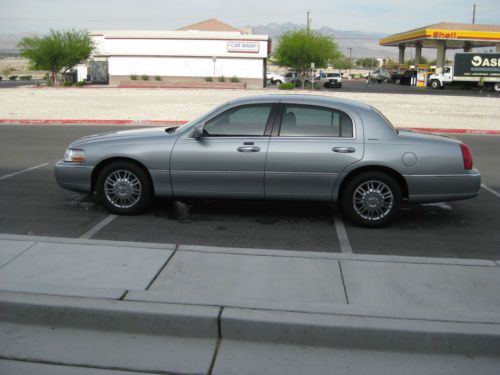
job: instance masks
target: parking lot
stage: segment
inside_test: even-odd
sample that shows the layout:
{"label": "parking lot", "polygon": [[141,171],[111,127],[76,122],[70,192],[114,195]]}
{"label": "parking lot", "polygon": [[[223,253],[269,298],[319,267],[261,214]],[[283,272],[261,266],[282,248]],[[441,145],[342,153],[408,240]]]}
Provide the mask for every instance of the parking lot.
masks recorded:
{"label": "parking lot", "polygon": [[0,233],[151,242],[247,248],[258,248],[375,254],[387,254],[415,256],[473,258],[480,259],[498,259],[500,255],[500,168],[498,162],[499,136],[466,135],[460,136],[473,150],[477,167],[481,170],[484,186],[478,198],[466,201],[405,207],[399,219],[385,229],[367,229],[355,227],[342,220],[336,205],[300,202],[224,201],[184,201],[156,200],[148,213],[140,216],[118,217],[110,215],[85,195],[63,190],[56,185],[53,174],[53,163],[60,159],[69,142],[84,135],[126,128],[113,126],[0,126]]}

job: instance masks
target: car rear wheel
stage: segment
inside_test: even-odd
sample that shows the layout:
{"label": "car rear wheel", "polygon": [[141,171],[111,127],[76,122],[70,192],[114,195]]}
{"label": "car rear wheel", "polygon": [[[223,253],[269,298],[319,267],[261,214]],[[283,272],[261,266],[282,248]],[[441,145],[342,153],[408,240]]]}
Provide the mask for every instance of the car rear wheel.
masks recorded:
{"label": "car rear wheel", "polygon": [[500,92],[500,83],[494,83],[492,89],[493,87],[493,91],[498,92]]}
{"label": "car rear wheel", "polygon": [[400,85],[401,83],[401,79],[400,78],[396,78],[395,83],[396,85]]}
{"label": "car rear wheel", "polygon": [[372,172],[365,172],[357,175],[348,181],[343,191],[340,204],[343,212],[349,220],[358,225],[366,227],[382,227],[389,223],[400,211],[402,199],[402,193],[401,188],[396,180],[388,174],[382,172],[374,171]]}
{"label": "car rear wheel", "polygon": [[121,215],[128,215],[140,213],[146,209],[150,202],[153,194],[150,179],[146,171],[141,167],[132,162],[122,161],[118,161],[105,166],[98,176],[96,184],[96,193],[98,201],[111,213]]}

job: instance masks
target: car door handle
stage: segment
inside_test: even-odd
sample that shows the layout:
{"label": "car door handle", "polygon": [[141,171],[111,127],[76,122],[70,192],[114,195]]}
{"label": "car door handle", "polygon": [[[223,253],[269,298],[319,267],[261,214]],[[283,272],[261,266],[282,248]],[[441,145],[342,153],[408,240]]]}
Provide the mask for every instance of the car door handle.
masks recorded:
{"label": "car door handle", "polygon": [[354,153],[356,151],[355,148],[351,147],[334,147],[332,150],[332,151],[340,153]]}
{"label": "car door handle", "polygon": [[258,152],[260,151],[260,147],[256,146],[245,146],[241,147],[238,147],[237,150],[239,152]]}

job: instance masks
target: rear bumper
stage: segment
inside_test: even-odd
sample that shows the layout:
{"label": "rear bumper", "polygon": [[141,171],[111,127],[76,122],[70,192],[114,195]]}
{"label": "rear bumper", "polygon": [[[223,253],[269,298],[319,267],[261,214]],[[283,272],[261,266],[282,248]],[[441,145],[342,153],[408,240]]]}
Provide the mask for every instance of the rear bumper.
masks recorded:
{"label": "rear bumper", "polygon": [[481,185],[481,177],[478,170],[474,169],[467,173],[455,175],[408,175],[404,176],[408,184],[409,196],[409,201],[413,203],[427,203],[460,200],[472,198],[476,197],[479,193]]}
{"label": "rear bumper", "polygon": [[91,191],[91,176],[93,167],[88,166],[84,166],[76,164],[67,163],[61,160],[55,164],[55,177],[56,181],[60,187],[70,190],[79,192],[90,193]]}

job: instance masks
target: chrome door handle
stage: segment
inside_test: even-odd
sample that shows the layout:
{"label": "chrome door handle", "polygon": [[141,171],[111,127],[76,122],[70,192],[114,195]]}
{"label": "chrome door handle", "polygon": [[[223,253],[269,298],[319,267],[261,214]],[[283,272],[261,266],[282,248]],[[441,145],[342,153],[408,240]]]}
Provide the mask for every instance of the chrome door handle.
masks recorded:
{"label": "chrome door handle", "polygon": [[260,147],[256,146],[245,146],[241,147],[238,147],[237,150],[239,152],[258,152],[260,151]]}
{"label": "chrome door handle", "polygon": [[356,151],[355,148],[351,147],[334,147],[332,150],[332,151],[340,153],[354,153]]}

